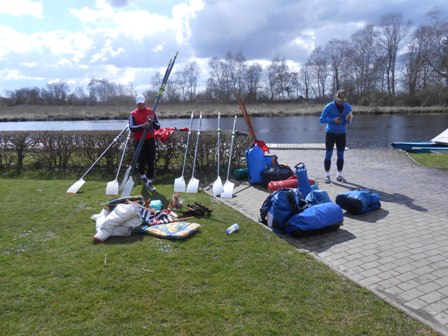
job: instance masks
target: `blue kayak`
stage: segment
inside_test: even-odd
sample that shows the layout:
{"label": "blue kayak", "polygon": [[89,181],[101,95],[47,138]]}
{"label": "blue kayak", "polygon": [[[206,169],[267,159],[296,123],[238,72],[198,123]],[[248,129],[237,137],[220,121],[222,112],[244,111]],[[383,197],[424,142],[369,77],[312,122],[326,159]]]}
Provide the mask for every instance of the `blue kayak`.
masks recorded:
{"label": "blue kayak", "polygon": [[448,154],[448,146],[444,146],[440,147],[439,146],[423,147],[417,147],[417,146],[406,150],[407,152],[412,153],[432,153],[436,152],[439,153],[444,153]]}
{"label": "blue kayak", "polygon": [[428,142],[395,142],[391,143],[392,147],[395,149],[403,149],[401,150],[408,151],[413,149],[411,148],[417,148],[415,147],[422,148],[443,147],[444,147],[448,148],[448,144],[447,147],[446,145],[431,141],[426,141]]}

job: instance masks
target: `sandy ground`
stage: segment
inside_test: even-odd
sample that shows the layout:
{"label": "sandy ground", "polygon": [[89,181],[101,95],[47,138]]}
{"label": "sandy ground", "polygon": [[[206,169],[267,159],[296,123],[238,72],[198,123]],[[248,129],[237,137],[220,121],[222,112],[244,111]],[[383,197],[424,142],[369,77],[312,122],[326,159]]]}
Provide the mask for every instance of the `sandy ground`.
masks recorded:
{"label": "sandy ground", "polygon": [[[19,105],[11,107],[5,106],[0,106],[0,122],[11,121],[52,120],[105,120],[126,119],[133,106],[48,106],[26,105]],[[189,118],[192,111],[197,113],[202,112],[204,117],[216,117],[219,111],[222,117],[231,117],[235,115],[242,115],[238,104],[166,104],[162,102],[159,106],[157,112],[165,118]],[[250,116],[289,116],[312,115],[320,115],[325,104],[307,104],[301,103],[289,102],[283,103],[246,104],[246,108]],[[404,114],[427,113],[448,113],[448,107],[367,107],[353,105],[354,114]]]}

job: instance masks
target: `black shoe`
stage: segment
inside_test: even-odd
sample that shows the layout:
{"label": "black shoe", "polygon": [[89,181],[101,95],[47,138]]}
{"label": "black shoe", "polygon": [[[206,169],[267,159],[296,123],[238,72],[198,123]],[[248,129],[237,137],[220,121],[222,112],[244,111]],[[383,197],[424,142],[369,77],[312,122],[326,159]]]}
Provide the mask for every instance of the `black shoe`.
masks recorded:
{"label": "black shoe", "polygon": [[347,182],[343,176],[338,176],[337,179],[337,181],[344,183],[348,183]]}
{"label": "black shoe", "polygon": [[148,181],[145,184],[146,188],[151,192],[157,191],[156,190],[156,189],[152,184],[152,182]]}

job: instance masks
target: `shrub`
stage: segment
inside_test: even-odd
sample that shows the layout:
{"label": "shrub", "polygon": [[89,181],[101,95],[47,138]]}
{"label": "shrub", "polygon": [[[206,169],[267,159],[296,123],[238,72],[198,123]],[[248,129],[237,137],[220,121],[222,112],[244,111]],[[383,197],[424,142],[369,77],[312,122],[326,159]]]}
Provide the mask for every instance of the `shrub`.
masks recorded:
{"label": "shrub", "polygon": [[[118,139],[116,131],[42,131],[38,132],[20,131],[0,132],[0,170],[13,169],[41,169],[49,171],[85,171],[103,154],[96,164],[96,168],[115,174],[122,156],[126,141],[126,132]],[[156,168],[159,174],[181,171],[184,159],[187,136],[187,131],[174,131],[164,142],[156,138],[157,151],[156,160]],[[216,131],[202,131],[200,136],[195,170],[204,172],[215,171],[217,164]],[[243,164],[245,151],[251,144],[253,139],[243,134],[236,134],[234,141],[234,148],[232,156],[232,167],[238,167]],[[231,131],[223,131],[221,138],[220,158],[223,168],[227,167],[231,137]],[[196,142],[196,132],[192,131],[190,138],[186,162],[187,170],[192,167]],[[134,144],[131,137],[128,143],[122,165],[130,165],[134,149]]]}

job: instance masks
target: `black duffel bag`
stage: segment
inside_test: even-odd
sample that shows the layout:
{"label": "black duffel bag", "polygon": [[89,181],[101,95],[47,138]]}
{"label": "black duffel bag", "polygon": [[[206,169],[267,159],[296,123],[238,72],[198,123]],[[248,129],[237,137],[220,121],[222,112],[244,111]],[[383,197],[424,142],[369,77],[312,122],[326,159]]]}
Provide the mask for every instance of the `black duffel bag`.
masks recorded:
{"label": "black duffel bag", "polygon": [[265,169],[264,169],[261,174],[263,187],[267,188],[270,181],[280,181],[288,179],[290,177],[295,175],[295,173],[288,165],[284,164],[279,164]]}
{"label": "black duffel bag", "polygon": [[350,213],[355,214],[360,214],[372,211],[381,208],[380,197],[378,193],[375,193],[367,189],[362,189],[358,188],[348,191],[339,193],[336,197],[335,202],[343,209]]}

